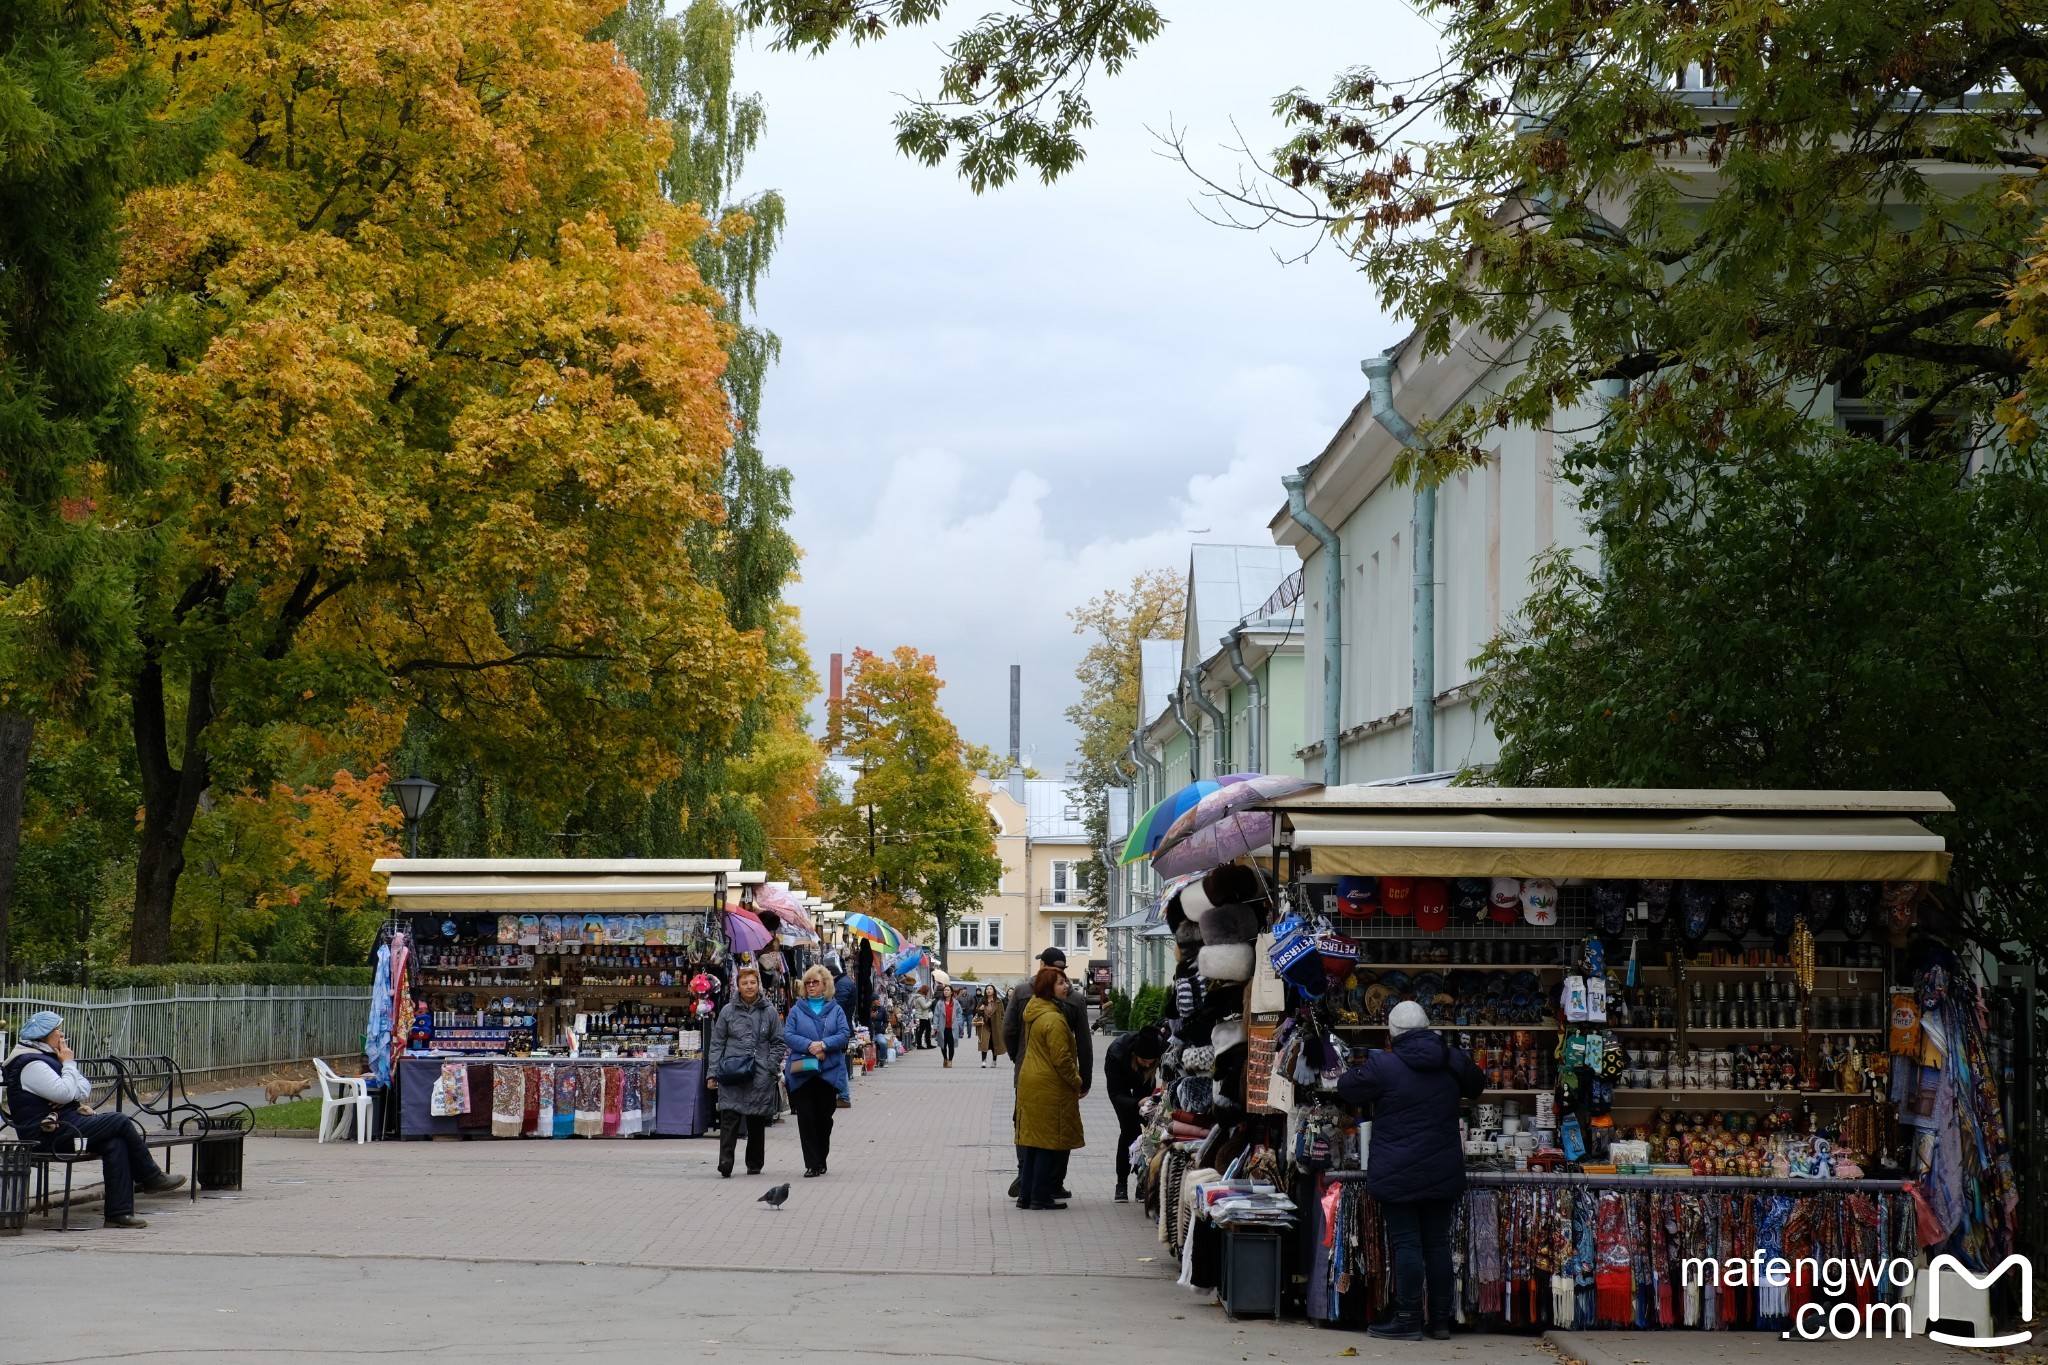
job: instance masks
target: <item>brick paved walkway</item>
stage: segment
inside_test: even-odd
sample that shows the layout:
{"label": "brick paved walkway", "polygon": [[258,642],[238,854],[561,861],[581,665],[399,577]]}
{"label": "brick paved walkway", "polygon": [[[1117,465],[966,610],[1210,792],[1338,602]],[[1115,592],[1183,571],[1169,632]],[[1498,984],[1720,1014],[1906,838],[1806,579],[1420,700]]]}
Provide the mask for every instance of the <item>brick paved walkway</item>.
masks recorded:
{"label": "brick paved walkway", "polygon": [[[940,1068],[937,1052],[922,1052],[857,1081],[855,1106],[837,1115],[831,1175],[804,1181],[793,1116],[770,1128],[765,1176],[717,1178],[715,1140],[454,1141],[319,1145],[303,1139],[250,1138],[244,1191],[236,1196],[144,1200],[140,1211],[153,1225],[139,1234],[92,1229],[68,1239],[67,1245],[173,1252],[482,1259],[661,1268],[810,1269],[909,1273],[1030,1273],[1170,1279],[1173,1270],[1136,1207],[1110,1203],[1114,1115],[1099,1092],[1083,1103],[1090,1146],[1075,1154],[1069,1183],[1079,1196],[1064,1214],[1018,1212],[1004,1194],[1012,1173],[1010,1069]],[[779,1214],[755,1203],[760,1192],[788,1180],[792,1199]]]}

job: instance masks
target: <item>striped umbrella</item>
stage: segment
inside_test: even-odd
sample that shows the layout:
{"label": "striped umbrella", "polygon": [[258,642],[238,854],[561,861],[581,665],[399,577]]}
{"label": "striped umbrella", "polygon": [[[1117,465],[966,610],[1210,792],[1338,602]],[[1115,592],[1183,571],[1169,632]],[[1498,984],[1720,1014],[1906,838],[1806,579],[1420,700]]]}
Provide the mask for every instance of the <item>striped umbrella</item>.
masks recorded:
{"label": "striped umbrella", "polygon": [[883,951],[893,953],[900,951],[904,942],[902,935],[892,926],[866,914],[856,912],[845,915],[844,925],[848,931],[870,942]]}

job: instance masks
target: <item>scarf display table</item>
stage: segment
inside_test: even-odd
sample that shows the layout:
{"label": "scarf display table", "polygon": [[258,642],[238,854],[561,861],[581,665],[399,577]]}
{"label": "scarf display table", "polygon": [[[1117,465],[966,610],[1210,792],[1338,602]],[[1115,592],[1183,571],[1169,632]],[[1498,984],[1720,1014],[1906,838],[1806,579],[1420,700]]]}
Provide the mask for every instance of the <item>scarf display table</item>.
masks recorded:
{"label": "scarf display table", "polygon": [[702,1058],[663,1059],[568,1057],[400,1057],[396,1068],[400,1136],[409,1138],[442,1136],[559,1137],[695,1136],[704,1130]]}

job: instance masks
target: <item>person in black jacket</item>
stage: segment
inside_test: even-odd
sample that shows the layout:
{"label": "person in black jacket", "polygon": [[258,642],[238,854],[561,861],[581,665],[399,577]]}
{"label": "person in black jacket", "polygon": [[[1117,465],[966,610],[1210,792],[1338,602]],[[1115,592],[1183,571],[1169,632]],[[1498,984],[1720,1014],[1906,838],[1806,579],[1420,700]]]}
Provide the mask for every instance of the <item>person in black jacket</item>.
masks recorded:
{"label": "person in black jacket", "polygon": [[1103,1070],[1107,1095],[1117,1115],[1120,1129],[1115,1154],[1115,1202],[1127,1202],[1131,1147],[1143,1127],[1138,1106],[1153,1091],[1156,1065],[1165,1048],[1165,1033],[1154,1025],[1120,1036],[1106,1051]]}
{"label": "person in black jacket", "polygon": [[1389,1014],[1390,1044],[1341,1076],[1338,1093],[1347,1104],[1372,1107],[1372,1125],[1366,1176],[1367,1189],[1378,1203],[1394,1253],[1396,1312],[1386,1323],[1370,1326],[1371,1336],[1416,1341],[1424,1334],[1425,1280],[1427,1285],[1427,1333],[1432,1339],[1447,1340],[1454,1292],[1450,1234],[1454,1208],[1466,1185],[1458,1122],[1461,1101],[1477,1098],[1485,1090],[1484,1078],[1466,1053],[1447,1044],[1431,1027],[1423,1006],[1405,1000]]}
{"label": "person in black jacket", "polygon": [[[1057,1001],[1074,1035],[1076,1058],[1082,1081],[1081,1098],[1085,1098],[1092,1088],[1094,1065],[1093,1042],[1087,1019],[1085,1002],[1078,994]],[[1033,997],[1028,979],[1013,989],[1009,997],[1003,1021],[1003,1036],[1006,1049],[1013,1064],[1013,1083],[1023,1060],[1024,1011]],[[1060,948],[1050,947],[1041,952],[1038,959],[1042,967],[1052,967],[1065,971],[1067,957]],[[1022,1175],[1025,1158],[1022,1146],[1017,1148],[1018,1175],[1009,1192],[1011,1198],[1017,1198],[1022,1187]],[[1063,1188],[1056,1192],[1059,1199],[1071,1199],[1071,1193]]]}

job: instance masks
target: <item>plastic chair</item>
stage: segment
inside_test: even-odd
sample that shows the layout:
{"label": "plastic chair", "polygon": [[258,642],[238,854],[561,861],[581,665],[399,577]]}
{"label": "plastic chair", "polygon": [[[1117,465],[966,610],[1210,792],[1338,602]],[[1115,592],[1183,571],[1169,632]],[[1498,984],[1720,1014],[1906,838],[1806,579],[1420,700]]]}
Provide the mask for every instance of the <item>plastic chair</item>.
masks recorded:
{"label": "plastic chair", "polygon": [[314,1062],[321,1093],[322,1106],[317,1141],[324,1144],[331,1136],[339,1136],[346,1120],[353,1114],[357,1144],[368,1142],[373,1100],[368,1090],[368,1078],[345,1078],[336,1073],[323,1059],[315,1058]]}

